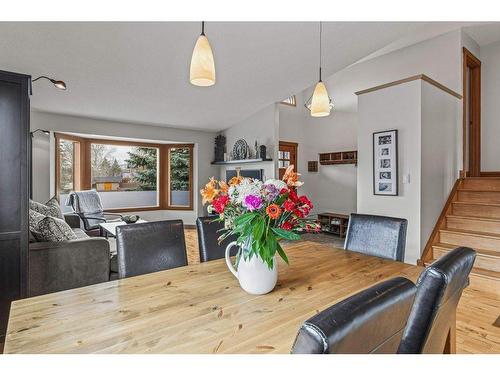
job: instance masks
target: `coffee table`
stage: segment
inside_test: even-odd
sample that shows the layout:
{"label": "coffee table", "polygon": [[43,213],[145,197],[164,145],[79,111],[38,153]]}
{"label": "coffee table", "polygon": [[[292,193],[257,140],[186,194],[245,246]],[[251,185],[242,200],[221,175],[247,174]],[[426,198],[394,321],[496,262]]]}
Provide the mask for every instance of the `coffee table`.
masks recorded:
{"label": "coffee table", "polygon": [[103,236],[107,239],[109,236],[116,237],[116,228],[120,226],[127,225],[132,225],[142,223],[147,223],[147,221],[145,220],[139,219],[138,221],[134,223],[128,224],[122,221],[114,221],[110,222],[102,223],[99,224],[101,237],[102,236]]}

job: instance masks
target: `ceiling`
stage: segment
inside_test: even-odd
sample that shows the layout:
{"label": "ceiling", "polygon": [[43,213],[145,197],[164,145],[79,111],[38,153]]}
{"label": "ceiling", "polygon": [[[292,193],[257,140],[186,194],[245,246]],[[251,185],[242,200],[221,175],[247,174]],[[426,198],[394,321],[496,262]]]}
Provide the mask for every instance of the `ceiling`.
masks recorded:
{"label": "ceiling", "polygon": [[[318,23],[280,22],[218,22],[206,24],[206,33],[211,43],[216,62],[217,82],[215,86],[204,88],[192,86],[188,81],[190,58],[195,41],[200,32],[200,24],[193,22],[110,23],[106,22],[74,23],[40,22],[0,23],[0,69],[25,73],[33,76],[46,75],[66,81],[68,91],[55,90],[47,81],[37,81],[33,86],[32,107],[37,110],[106,119],[215,131],[226,128],[266,106],[314,84],[318,77]],[[444,32],[461,26],[457,23],[402,23],[325,22],[323,26],[323,73],[326,77],[402,38],[432,30]]]}

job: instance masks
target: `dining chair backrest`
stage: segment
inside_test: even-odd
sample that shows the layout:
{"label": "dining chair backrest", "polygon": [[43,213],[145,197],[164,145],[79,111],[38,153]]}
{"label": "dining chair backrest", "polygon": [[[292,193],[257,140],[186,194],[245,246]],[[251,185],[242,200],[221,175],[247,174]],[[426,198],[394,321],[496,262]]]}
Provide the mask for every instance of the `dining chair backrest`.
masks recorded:
{"label": "dining chair backrest", "polygon": [[416,293],[416,287],[409,279],[398,277],[377,284],[338,303],[319,313],[306,321],[299,330],[291,351],[294,354],[368,354],[373,353],[396,354],[403,331]]}
{"label": "dining chair backrest", "polygon": [[344,249],[384,258],[400,261],[404,260],[406,240],[407,224],[407,220],[405,219],[374,215],[358,214],[350,214],[350,216]]}
{"label": "dining chair backrest", "polygon": [[169,220],[125,225],[116,227],[116,235],[118,266],[118,270],[119,278],[123,278],[155,272],[188,265],[183,224],[182,220]]}
{"label": "dining chair backrest", "polygon": [[[205,217],[198,217],[196,223],[197,228],[200,262],[204,262],[224,258],[226,247],[232,242],[236,240],[237,236],[230,236],[220,242],[218,239],[223,233],[224,225],[222,222],[214,221],[218,216],[207,216]],[[237,254],[238,249],[235,245],[231,250],[231,257]]]}
{"label": "dining chair backrest", "polygon": [[417,281],[417,293],[398,352],[405,354],[438,354],[443,354],[447,341],[455,339],[448,336],[453,334],[457,306],[464,288],[468,285],[469,275],[473,266],[476,254],[474,250],[466,247],[460,247],[448,253],[437,260],[424,270]]}

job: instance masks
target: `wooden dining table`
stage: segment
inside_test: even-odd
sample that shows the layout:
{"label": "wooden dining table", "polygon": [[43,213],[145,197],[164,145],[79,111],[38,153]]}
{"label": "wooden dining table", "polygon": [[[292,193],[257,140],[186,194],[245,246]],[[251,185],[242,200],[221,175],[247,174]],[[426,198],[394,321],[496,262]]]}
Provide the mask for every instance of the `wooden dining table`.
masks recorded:
{"label": "wooden dining table", "polygon": [[278,284],[271,293],[264,295],[250,295],[241,289],[237,280],[229,271],[223,259],[169,270],[16,301],[12,303],[4,352],[9,353],[289,353],[299,328],[304,321],[329,306],[359,291],[388,278],[403,276],[415,281],[422,268],[417,266],[347,251],[324,244],[304,241],[287,245],[286,249],[290,262],[289,266],[280,260]]}

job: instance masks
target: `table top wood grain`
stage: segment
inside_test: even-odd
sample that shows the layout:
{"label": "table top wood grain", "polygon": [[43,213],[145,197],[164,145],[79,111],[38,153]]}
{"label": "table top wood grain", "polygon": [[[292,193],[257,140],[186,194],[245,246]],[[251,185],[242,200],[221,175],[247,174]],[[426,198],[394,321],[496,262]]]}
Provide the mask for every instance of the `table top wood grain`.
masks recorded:
{"label": "table top wood grain", "polygon": [[368,256],[312,242],[300,242],[286,246],[290,261],[289,267],[280,260],[278,284],[273,292],[262,296],[249,295],[240,289],[238,282],[228,270],[223,259],[179,268],[16,301],[12,304],[4,352],[9,353],[289,353],[298,329],[304,321],[318,312],[356,292],[390,277],[405,276],[415,281],[422,268],[416,266]]}

